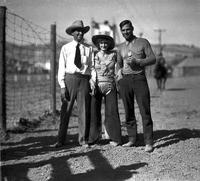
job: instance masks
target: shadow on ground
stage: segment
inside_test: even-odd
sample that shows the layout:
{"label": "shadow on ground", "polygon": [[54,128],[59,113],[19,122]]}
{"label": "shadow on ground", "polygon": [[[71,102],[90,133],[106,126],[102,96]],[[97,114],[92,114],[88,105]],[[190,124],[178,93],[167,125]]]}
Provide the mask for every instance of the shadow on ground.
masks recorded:
{"label": "shadow on ground", "polygon": [[[112,167],[105,157],[101,154],[101,150],[93,150],[83,153],[76,153],[65,156],[57,157],[50,158],[49,160],[42,161],[35,163],[19,163],[12,165],[7,165],[2,167],[2,177],[3,175],[2,181],[4,177],[5,178],[9,181],[14,180],[19,180],[28,181],[32,180],[31,176],[32,175],[28,176],[28,171],[35,168],[42,167],[46,165],[50,165],[51,167],[51,171],[50,178],[47,180],[54,181],[68,181],[66,180],[74,181],[78,181],[82,180],[87,181],[103,181],[101,180],[107,181],[116,180],[121,181],[125,179],[131,178],[133,174],[137,174],[136,170],[148,164],[146,163],[136,163],[131,165],[121,166],[115,169]],[[82,156],[87,156],[94,168],[85,173],[73,174],[72,175],[71,170],[67,162],[69,158],[81,157]],[[36,175],[35,179],[39,179]]]}
{"label": "shadow on ground", "polygon": [[[1,151],[1,159],[2,161],[6,161],[14,159],[20,159],[24,157],[24,156],[28,156],[43,155],[52,151],[56,151],[59,149],[54,148],[54,144],[56,143],[57,139],[57,137],[55,136],[39,136],[37,137],[30,137],[26,138],[19,142],[9,142],[1,143],[2,146],[10,146],[9,148],[3,149]],[[75,140],[78,140],[78,135],[76,134],[72,135],[68,135],[67,137],[67,140],[73,141],[67,144],[66,147],[60,148],[61,149],[68,149],[73,147],[78,146],[78,142]]]}
{"label": "shadow on ground", "polygon": [[[51,152],[58,151],[62,154],[44,158],[42,156],[41,161],[37,161],[33,160],[27,162],[25,159],[23,163],[21,161],[15,164],[7,164],[1,167],[2,171],[2,180],[6,177],[7,181],[21,180],[25,181],[34,180],[29,178],[28,173],[31,169],[37,169],[44,166],[50,165],[51,169],[50,178],[47,180],[56,181],[66,181],[64,180],[77,181],[81,180],[88,181],[96,181],[105,180],[103,181],[117,180],[121,181],[132,177],[133,174],[137,174],[137,169],[145,166],[149,164],[143,162],[126,165],[115,168],[112,167],[109,162],[101,153],[101,149],[97,149],[93,150],[88,149],[84,152],[78,153],[73,153],[72,149],[79,145],[75,144],[70,144],[66,147],[59,149],[55,149],[52,145],[56,142],[56,137],[52,136],[44,136],[42,137],[29,137],[19,142],[10,142],[1,144],[4,146],[14,146],[11,148],[6,148],[1,151],[2,161],[14,160],[18,160],[28,156],[37,156],[44,155]],[[154,131],[154,138],[156,143],[161,142],[155,147],[158,148],[167,147],[167,146],[192,138],[200,138],[200,130],[194,129],[193,130],[184,128],[185,129],[169,130],[158,130]],[[70,166],[67,161],[71,158],[81,157],[82,156],[87,156],[90,161],[93,168],[85,173],[81,173],[75,174],[71,172]],[[69,135],[71,140],[77,140],[77,135]],[[139,141],[142,142],[143,134],[139,134]],[[127,141],[127,136],[124,136],[123,139]],[[69,155],[62,156],[67,153]],[[138,144],[141,145],[142,143]]]}
{"label": "shadow on ground", "polygon": [[[159,148],[168,146],[179,142],[180,141],[184,141],[191,138],[200,138],[200,130],[196,129],[192,129],[182,128],[184,129],[166,130],[155,130],[153,134],[154,134],[154,143],[162,141],[163,143],[156,146],[156,148]],[[139,133],[137,136],[137,139],[136,146],[145,146],[144,142],[143,133]],[[128,135],[122,137],[123,144],[124,143],[128,142]]]}
{"label": "shadow on ground", "polygon": [[179,142],[180,141],[184,141],[191,138],[200,138],[200,130],[196,129],[192,129],[182,128],[184,129],[168,130],[156,130],[154,133],[154,138],[155,142],[163,141],[162,142],[162,144],[159,144],[155,147],[158,148],[165,147]]}

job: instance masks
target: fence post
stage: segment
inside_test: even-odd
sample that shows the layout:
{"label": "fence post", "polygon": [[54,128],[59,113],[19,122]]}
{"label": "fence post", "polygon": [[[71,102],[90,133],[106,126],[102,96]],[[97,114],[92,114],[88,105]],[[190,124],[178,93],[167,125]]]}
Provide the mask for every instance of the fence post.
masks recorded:
{"label": "fence post", "polygon": [[6,48],[6,7],[4,6],[0,6],[0,123],[1,125],[0,129],[2,129],[4,136],[6,132],[6,52],[5,54]]}
{"label": "fence post", "polygon": [[50,65],[51,69],[51,76],[49,77],[51,77],[50,81],[51,79],[51,109],[54,116],[55,116],[56,112],[56,24],[52,24],[51,27],[51,38],[50,42],[51,46],[51,67]]}

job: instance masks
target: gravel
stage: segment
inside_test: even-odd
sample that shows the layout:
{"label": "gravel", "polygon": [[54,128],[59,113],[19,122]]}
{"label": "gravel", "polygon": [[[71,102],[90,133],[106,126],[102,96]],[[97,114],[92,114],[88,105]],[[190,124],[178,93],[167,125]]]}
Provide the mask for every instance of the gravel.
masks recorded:
{"label": "gravel", "polygon": [[[130,180],[147,181],[200,181],[200,93],[200,77],[186,77],[182,78],[170,78],[167,83],[167,89],[163,92],[158,92],[155,88],[155,81],[149,78],[149,82],[151,93],[151,101],[152,115],[154,122],[154,134],[155,140],[153,153],[148,153],[144,152],[144,148],[141,121],[137,106],[136,110],[138,122],[139,139],[139,143],[136,147],[126,148],[120,146],[114,147],[109,145],[107,140],[103,140],[97,145],[87,148],[83,148],[77,144],[77,120],[76,115],[71,119],[67,137],[69,144],[60,149],[56,149],[52,146],[56,141],[57,132],[59,121],[59,116],[54,120],[51,114],[47,114],[42,117],[34,128],[19,132],[10,131],[8,140],[2,140],[1,145],[1,175],[2,181],[95,181],[126,181]],[[122,128],[123,142],[127,141],[127,135],[125,127],[123,126],[124,118],[124,112],[121,100],[119,100],[120,116],[122,123]]]}

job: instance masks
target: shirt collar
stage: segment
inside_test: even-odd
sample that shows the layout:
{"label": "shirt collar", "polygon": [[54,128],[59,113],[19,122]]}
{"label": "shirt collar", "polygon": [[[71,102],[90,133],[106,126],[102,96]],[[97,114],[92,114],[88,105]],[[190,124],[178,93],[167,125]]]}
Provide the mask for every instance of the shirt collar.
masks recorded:
{"label": "shirt collar", "polygon": [[72,44],[75,46],[77,46],[78,42],[74,40],[73,39]]}
{"label": "shirt collar", "polygon": [[127,41],[126,39],[125,43],[127,46],[132,43],[134,43],[137,38],[135,35],[131,41]]}
{"label": "shirt collar", "polygon": [[[72,44],[76,47],[77,46],[78,42],[74,40],[72,40]],[[81,48],[82,45],[82,42],[79,42]]]}

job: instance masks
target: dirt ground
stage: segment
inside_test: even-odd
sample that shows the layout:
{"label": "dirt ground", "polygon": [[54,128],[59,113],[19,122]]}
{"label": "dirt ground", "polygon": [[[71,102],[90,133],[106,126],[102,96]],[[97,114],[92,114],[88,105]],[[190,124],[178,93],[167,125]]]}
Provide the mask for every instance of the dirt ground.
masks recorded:
{"label": "dirt ground", "polygon": [[[141,119],[137,109],[138,126],[139,136],[139,142],[136,147],[124,148],[120,146],[114,147],[108,144],[107,140],[102,140],[101,144],[88,148],[82,148],[77,143],[77,121],[75,116],[70,120],[70,127],[68,131],[68,145],[60,149],[56,149],[52,146],[56,141],[57,130],[59,121],[57,116],[54,121],[51,115],[47,113],[39,119],[40,125],[31,125],[25,132],[18,130],[13,131],[9,133],[10,138],[6,141],[2,141],[1,146],[1,177],[2,181],[115,181],[182,181],[186,180],[191,181],[200,181],[200,77],[187,77],[183,78],[169,78],[164,92],[160,92],[156,90],[155,81],[149,78],[149,84],[151,92],[151,103],[152,115],[154,123],[154,151],[151,153],[144,152],[143,136],[142,134]],[[125,127],[123,126],[124,118],[124,112],[121,100],[119,100],[119,104],[120,116],[122,124],[123,142],[127,141],[127,135]]]}

